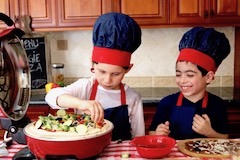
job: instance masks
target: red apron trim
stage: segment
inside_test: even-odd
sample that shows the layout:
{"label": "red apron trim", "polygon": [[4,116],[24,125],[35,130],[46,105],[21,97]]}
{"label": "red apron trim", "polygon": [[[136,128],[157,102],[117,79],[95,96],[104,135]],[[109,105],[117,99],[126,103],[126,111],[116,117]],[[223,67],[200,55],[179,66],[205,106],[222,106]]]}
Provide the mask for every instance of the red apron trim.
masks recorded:
{"label": "red apron trim", "polygon": [[97,92],[98,82],[96,79],[93,85],[92,90],[90,97],[90,100],[95,100],[96,94]]}
{"label": "red apron trim", "polygon": [[[98,82],[96,79],[93,85],[92,90],[90,97],[90,100],[95,100],[96,94],[97,92]],[[121,104],[124,105],[126,104],[126,95],[124,87],[124,86],[121,82],[120,86],[121,94]]]}
{"label": "red apron trim", "polygon": [[202,108],[206,108],[207,107],[208,99],[208,94],[205,90],[205,92],[202,104]]}
{"label": "red apron trim", "polygon": [[121,94],[121,104],[124,105],[126,104],[126,97],[124,87],[124,86],[121,82],[120,86]]}
{"label": "red apron trim", "polygon": [[180,106],[182,105],[183,95],[181,91],[178,97],[177,106],[181,107]]}
{"label": "red apron trim", "polygon": [[[202,103],[202,108],[206,108],[207,107],[208,99],[208,95],[207,91],[205,91],[204,96]],[[183,97],[183,95],[181,91],[178,97],[177,104],[175,104],[179,107],[183,106],[182,105]]]}

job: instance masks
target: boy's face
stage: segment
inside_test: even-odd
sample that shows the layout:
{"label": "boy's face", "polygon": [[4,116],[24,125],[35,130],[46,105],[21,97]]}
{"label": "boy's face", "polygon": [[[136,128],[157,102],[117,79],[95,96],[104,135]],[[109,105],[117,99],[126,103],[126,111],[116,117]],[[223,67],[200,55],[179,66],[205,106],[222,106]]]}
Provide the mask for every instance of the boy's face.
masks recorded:
{"label": "boy's face", "polygon": [[96,78],[98,81],[99,85],[106,89],[110,89],[112,90],[119,89],[119,85],[121,82],[124,76],[129,70],[127,70],[120,66],[103,63],[97,63],[99,64],[94,63],[93,65],[95,73]]}
{"label": "boy's face", "polygon": [[190,62],[182,61],[180,61],[176,63],[176,83],[181,92],[183,93],[184,97],[193,102],[195,102],[199,100],[203,97],[207,84],[211,82],[213,80],[213,76],[209,76],[209,72],[206,76],[202,76],[202,74],[198,68],[197,69],[197,65]]}

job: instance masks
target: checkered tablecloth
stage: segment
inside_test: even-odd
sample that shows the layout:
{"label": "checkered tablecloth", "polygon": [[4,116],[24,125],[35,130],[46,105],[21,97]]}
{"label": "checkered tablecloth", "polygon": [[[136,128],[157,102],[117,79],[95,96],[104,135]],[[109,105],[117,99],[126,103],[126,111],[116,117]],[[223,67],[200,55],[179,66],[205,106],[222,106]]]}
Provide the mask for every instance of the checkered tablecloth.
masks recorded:
{"label": "checkered tablecloth", "polygon": [[[122,142],[111,142],[108,146],[101,154],[97,160],[145,160],[144,158],[140,157],[135,147],[130,144],[130,141],[124,141]],[[161,160],[231,160],[226,158],[225,159],[221,158],[197,158],[188,156],[184,154],[179,151],[177,145],[175,145],[171,150],[170,154],[167,156],[162,158]],[[129,156],[129,158],[121,158],[121,155],[127,153]]]}
{"label": "checkered tablecloth", "polygon": [[[26,147],[27,147],[27,145],[23,145],[19,144],[14,141],[13,140],[12,144],[7,147],[7,149],[8,155],[3,148],[0,148],[0,160],[12,160],[13,156],[19,151],[23,148]],[[0,141],[1,144],[3,142],[1,141]]]}
{"label": "checkered tablecloth", "polygon": [[[130,141],[124,141],[120,142],[114,141],[107,146],[97,159],[98,160],[144,160],[144,158],[140,157],[140,156],[136,150],[136,147],[135,147],[130,144]],[[219,159],[207,158],[196,158],[188,156],[182,153],[178,150],[177,145],[175,145],[172,149],[169,155],[161,159],[162,160],[229,160],[231,159],[226,159],[217,158]],[[13,144],[7,147],[7,149],[9,153],[6,155],[0,155],[0,160],[12,160],[13,156],[24,147],[27,147],[27,145],[22,145],[15,142],[13,142]],[[129,155],[129,158],[121,158],[121,156],[124,152],[125,153]]]}
{"label": "checkered tablecloth", "polygon": [[[135,159],[141,160],[145,159],[141,157],[138,153],[136,149],[136,147],[132,146],[129,142],[131,141],[124,141],[122,142],[111,142],[109,146],[105,149],[99,157],[98,160],[104,159],[105,160],[110,160],[114,159],[117,160],[124,159],[120,157],[123,154],[128,154],[129,156],[128,160]],[[180,158],[178,159],[184,158],[184,159],[188,158],[187,156],[182,153],[178,151],[177,147],[173,147],[175,148],[172,148],[171,153],[165,158],[171,159],[176,158]]]}

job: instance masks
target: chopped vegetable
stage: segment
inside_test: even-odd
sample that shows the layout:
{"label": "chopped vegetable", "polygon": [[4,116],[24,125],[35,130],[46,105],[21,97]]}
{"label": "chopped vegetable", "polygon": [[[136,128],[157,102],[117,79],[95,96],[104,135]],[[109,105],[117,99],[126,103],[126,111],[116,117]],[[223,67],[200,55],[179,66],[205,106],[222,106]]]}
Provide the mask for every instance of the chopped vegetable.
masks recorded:
{"label": "chopped vegetable", "polygon": [[86,133],[88,129],[86,125],[82,124],[80,124],[76,127],[76,131],[81,134],[85,134]]}
{"label": "chopped vegetable", "polygon": [[122,153],[121,156],[121,158],[129,158],[130,156],[130,154],[128,153]]}
{"label": "chopped vegetable", "polygon": [[63,81],[60,81],[56,83],[61,87],[64,87],[65,85]]}
{"label": "chopped vegetable", "polygon": [[84,120],[88,121],[92,119],[91,118],[90,115],[85,115]]}
{"label": "chopped vegetable", "polygon": [[66,114],[67,114],[65,110],[61,109],[57,111],[57,116],[62,117],[66,116]]}
{"label": "chopped vegetable", "polygon": [[46,130],[52,130],[52,125],[49,123],[45,123],[47,124],[42,127]]}
{"label": "chopped vegetable", "polygon": [[38,119],[38,120],[35,125],[36,130],[37,129],[41,127],[43,121],[41,120],[43,119]]}
{"label": "chopped vegetable", "polygon": [[81,114],[69,114],[64,110],[61,109],[56,112],[56,116],[50,114],[47,116],[39,116],[38,119],[34,125],[35,128],[38,129],[43,129],[49,131],[56,132],[54,131],[72,132],[76,132],[80,134],[84,134],[89,131],[87,130],[90,128],[100,128],[105,124],[103,123],[97,124],[92,121],[90,115],[85,114],[79,115]]}
{"label": "chopped vegetable", "polygon": [[69,126],[65,125],[62,126],[63,131],[68,132],[69,130]]}
{"label": "chopped vegetable", "polygon": [[69,119],[63,123],[63,125],[70,126],[72,124],[73,120]]}
{"label": "chopped vegetable", "polygon": [[69,132],[76,132],[76,131],[75,127],[69,127]]}

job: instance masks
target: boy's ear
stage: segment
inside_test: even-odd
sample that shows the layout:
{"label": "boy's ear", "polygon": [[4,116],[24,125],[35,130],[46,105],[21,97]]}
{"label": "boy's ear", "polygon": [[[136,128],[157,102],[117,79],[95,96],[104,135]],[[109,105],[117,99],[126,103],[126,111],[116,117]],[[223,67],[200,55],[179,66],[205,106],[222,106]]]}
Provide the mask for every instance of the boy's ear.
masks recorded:
{"label": "boy's ear", "polygon": [[209,71],[206,76],[206,83],[208,83],[208,84],[212,82],[214,79],[215,73],[213,71]]}
{"label": "boy's ear", "polygon": [[92,65],[91,69],[90,69],[92,73],[95,73],[94,69],[94,65],[98,64],[97,63],[92,61]]}

